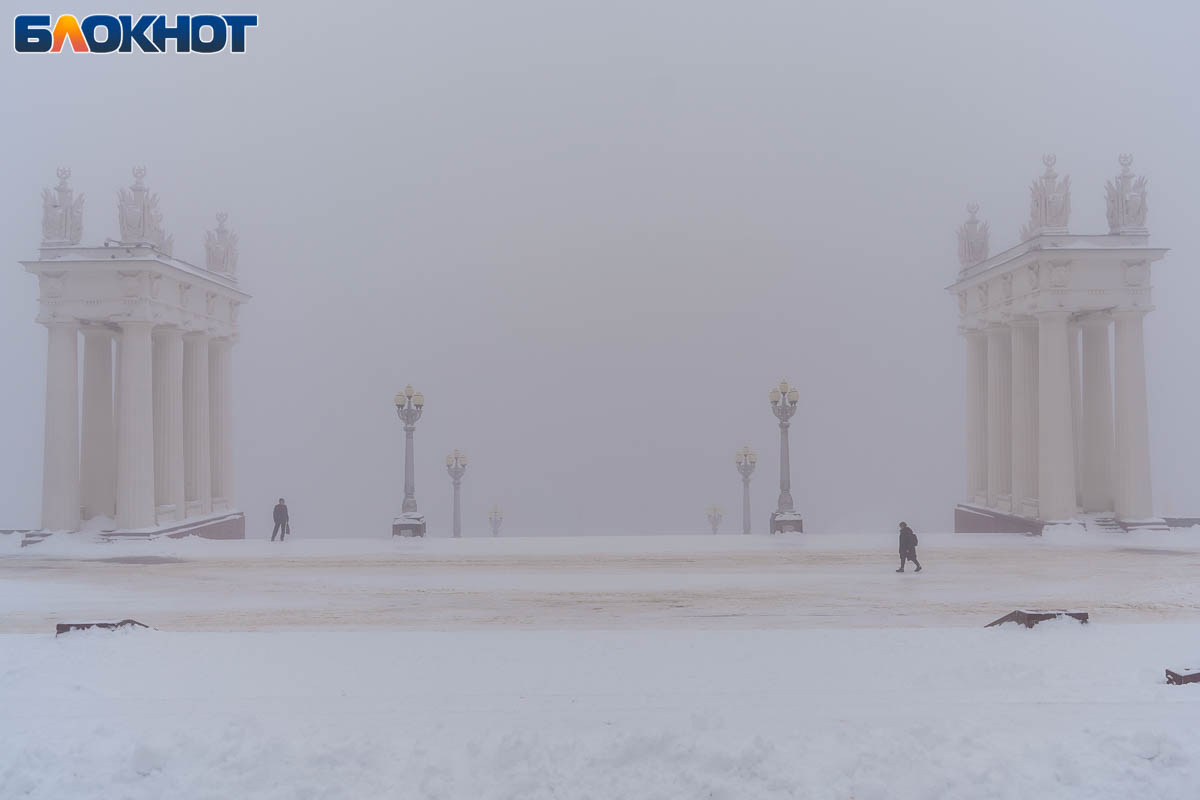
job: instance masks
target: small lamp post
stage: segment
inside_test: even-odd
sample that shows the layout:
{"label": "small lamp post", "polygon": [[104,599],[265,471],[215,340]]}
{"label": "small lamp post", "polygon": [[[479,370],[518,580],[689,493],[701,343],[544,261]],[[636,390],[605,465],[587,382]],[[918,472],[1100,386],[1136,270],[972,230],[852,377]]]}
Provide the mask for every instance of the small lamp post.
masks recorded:
{"label": "small lamp post", "polygon": [[494,506],[488,513],[489,524],[491,528],[493,537],[498,537],[503,520],[503,513],[499,506]]}
{"label": "small lamp post", "polygon": [[795,413],[798,404],[799,394],[795,387],[790,387],[787,381],[783,380],[769,391],[769,401],[773,411],[779,422],[781,440],[780,461],[780,493],[776,510],[772,515],[772,533],[788,530],[802,530],[802,522],[798,514],[794,514],[794,503],[790,490],[790,470],[789,437],[790,420]]}
{"label": "small lamp post", "polygon": [[747,445],[735,453],[735,462],[743,483],[743,534],[751,534],[750,482],[751,477],[756,467],[757,453]]}
{"label": "small lamp post", "polygon": [[706,516],[712,528],[713,534],[717,534],[720,523],[723,520],[724,512],[721,506],[714,504],[705,509]]}
{"label": "small lamp post", "polygon": [[465,472],[467,461],[467,456],[456,449],[446,457],[446,466],[453,485],[453,538],[461,538],[461,515],[460,496],[461,480]]}
{"label": "small lamp post", "polygon": [[405,436],[404,497],[402,505],[402,514],[393,523],[393,535],[411,536],[416,535],[423,536],[425,532],[424,518],[418,513],[415,498],[415,476],[413,447],[415,424],[421,417],[425,400],[422,393],[415,391],[410,384],[403,391],[396,394],[394,400],[398,416],[404,425]]}

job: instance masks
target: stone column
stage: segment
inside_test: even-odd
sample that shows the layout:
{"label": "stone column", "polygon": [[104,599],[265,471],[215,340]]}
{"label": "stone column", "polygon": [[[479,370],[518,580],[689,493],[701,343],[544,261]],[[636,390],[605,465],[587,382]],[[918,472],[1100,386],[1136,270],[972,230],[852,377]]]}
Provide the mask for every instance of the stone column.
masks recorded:
{"label": "stone column", "polygon": [[1036,320],[1022,319],[1011,322],[1012,378],[1011,382],[1012,426],[1011,454],[1012,468],[1012,499],[1013,512],[1023,516],[1037,518],[1038,511],[1038,333]]}
{"label": "stone column", "polygon": [[1081,387],[1080,338],[1079,326],[1068,322],[1068,346],[1070,374],[1073,454],[1076,483],[1075,491],[1077,508],[1082,507],[1082,410]]}
{"label": "stone column", "polygon": [[183,416],[183,347],[182,330],[172,327],[155,328],[153,339],[154,361],[153,392],[154,418],[156,504],[161,507],[169,507],[175,521],[186,519],[186,499],[184,479]]}
{"label": "stone column", "polygon": [[1070,362],[1068,335],[1069,311],[1051,311],[1038,314],[1039,374],[1038,383],[1039,429],[1039,517],[1047,521],[1072,519],[1076,513],[1075,494],[1075,465],[1071,407]]}
{"label": "stone column", "polygon": [[995,326],[987,328],[987,443],[988,465],[987,495],[988,505],[1002,511],[1012,511],[1011,498],[1012,493],[1011,430],[1011,334],[1006,326]]}
{"label": "stone column", "polygon": [[[210,429],[211,486],[215,510],[224,510],[233,507],[233,442],[232,419],[232,340],[222,338],[213,340],[210,349],[209,376],[210,406]],[[216,508],[218,497],[220,501],[220,509]]]}
{"label": "stone column", "polygon": [[[114,365],[114,397],[113,401],[114,409],[114,465],[115,463],[115,443],[120,440],[120,417],[117,411],[121,404],[121,386],[119,378],[121,371],[122,336],[115,334],[113,351]],[[114,515],[115,513],[115,488],[114,490]],[[115,484],[115,467],[114,469],[114,488]]]}
{"label": "stone column", "polygon": [[81,449],[81,496],[84,520],[103,516],[115,520],[116,476],[116,444],[114,414],[113,373],[113,332],[105,327],[82,327],[84,338],[84,372]]}
{"label": "stone column", "polygon": [[186,500],[191,511],[197,514],[209,514],[212,510],[210,441],[209,337],[203,333],[189,333],[184,335],[183,380],[183,415]]}
{"label": "stone column", "polygon": [[78,372],[78,323],[73,320],[47,322],[48,337],[45,408],[42,516],[42,529],[49,531],[77,531],[80,523],[80,462]]}
{"label": "stone column", "polygon": [[1144,310],[1112,312],[1115,323],[1115,418],[1117,479],[1115,497],[1116,513],[1119,519],[1131,521],[1150,519],[1153,513],[1152,506],[1147,403],[1144,356],[1143,327]]}
{"label": "stone column", "polygon": [[971,503],[986,506],[988,464],[987,451],[988,438],[987,399],[987,339],[981,330],[967,330],[965,334],[967,345],[967,430],[968,498]]}
{"label": "stone column", "polygon": [[156,523],[152,383],[152,321],[120,322],[122,341],[119,380],[120,387],[119,420],[119,435],[117,450],[117,522],[120,529],[152,528]]}
{"label": "stone column", "polygon": [[1085,512],[1113,511],[1114,424],[1113,419],[1113,394],[1111,378],[1109,336],[1109,319],[1105,316],[1094,316],[1083,319],[1082,381],[1082,506]]}

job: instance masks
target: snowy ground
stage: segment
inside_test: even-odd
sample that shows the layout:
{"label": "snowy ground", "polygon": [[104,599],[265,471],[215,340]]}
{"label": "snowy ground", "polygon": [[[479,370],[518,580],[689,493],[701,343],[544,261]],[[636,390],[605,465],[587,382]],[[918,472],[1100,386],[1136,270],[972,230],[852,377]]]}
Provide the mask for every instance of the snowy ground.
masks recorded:
{"label": "snowy ground", "polygon": [[[1163,668],[1200,664],[1200,533],[1042,541],[1017,537],[922,537],[922,574],[895,575],[891,537],[666,537],[605,539],[223,542],[192,541],[99,545],[64,538],[0,558],[0,798],[643,798],[1195,798],[1200,795],[1200,686],[1166,687]],[[982,629],[1005,611],[1028,606],[1071,606],[1091,611],[1094,622]],[[132,616],[159,630],[49,635],[54,622]]]}

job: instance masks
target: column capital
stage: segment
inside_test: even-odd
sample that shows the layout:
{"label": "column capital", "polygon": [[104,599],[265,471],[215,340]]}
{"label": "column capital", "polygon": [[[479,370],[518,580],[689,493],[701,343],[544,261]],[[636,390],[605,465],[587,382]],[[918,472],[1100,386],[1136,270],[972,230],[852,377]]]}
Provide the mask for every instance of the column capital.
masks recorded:
{"label": "column capital", "polygon": [[1070,310],[1056,309],[1051,310],[1041,310],[1033,312],[1035,317],[1039,320],[1045,319],[1052,320],[1059,320],[1068,321],[1072,314]]}
{"label": "column capital", "polygon": [[185,340],[192,341],[211,338],[210,334],[206,331],[183,331],[182,335]]}
{"label": "column capital", "polygon": [[1032,328],[1037,326],[1038,320],[1033,317],[1013,317],[1009,322],[1009,327],[1016,328]]}
{"label": "column capital", "polygon": [[1121,318],[1125,319],[1138,318],[1143,318],[1153,309],[1140,307],[1134,308],[1116,308],[1107,313],[1114,319]]}
{"label": "column capital", "polygon": [[164,326],[160,325],[155,327],[152,332],[153,337],[167,339],[182,338],[184,334],[183,330],[174,326]]}
{"label": "column capital", "polygon": [[76,318],[50,318],[46,319],[39,319],[38,322],[49,328],[70,328],[81,329],[81,323]]}
{"label": "column capital", "polygon": [[1112,319],[1108,312],[1097,312],[1084,315],[1078,318],[1077,323],[1079,327],[1106,327],[1111,323]]}
{"label": "column capital", "polygon": [[96,325],[82,325],[79,330],[85,337],[106,338],[112,339],[116,332],[108,327]]}
{"label": "column capital", "polygon": [[149,320],[122,320],[115,323],[120,327],[122,331],[133,329],[154,329],[155,323]]}

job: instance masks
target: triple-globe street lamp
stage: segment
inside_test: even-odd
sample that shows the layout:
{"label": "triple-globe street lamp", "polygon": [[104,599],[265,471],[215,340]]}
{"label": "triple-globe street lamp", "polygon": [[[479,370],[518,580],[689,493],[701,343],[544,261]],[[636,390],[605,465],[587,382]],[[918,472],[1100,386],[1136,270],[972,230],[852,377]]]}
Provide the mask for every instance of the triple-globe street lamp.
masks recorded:
{"label": "triple-globe street lamp", "polygon": [[798,388],[789,386],[788,381],[784,380],[769,391],[769,401],[773,411],[779,422],[781,440],[780,461],[780,493],[776,510],[772,515],[772,533],[789,530],[802,530],[802,521],[799,515],[794,513],[794,503],[790,489],[790,473],[789,436],[790,420],[795,413],[799,398]]}
{"label": "triple-globe street lamp", "polygon": [[493,537],[499,536],[500,530],[503,520],[503,513],[498,505],[492,508],[488,513],[488,518]]}
{"label": "triple-globe street lamp", "polygon": [[417,512],[417,504],[415,498],[415,479],[413,445],[415,425],[422,415],[425,399],[422,393],[415,391],[409,384],[403,391],[396,394],[394,400],[398,416],[404,425],[405,437],[404,494],[401,517],[393,523],[393,535],[399,532],[403,535],[424,535],[425,529],[424,519]]}
{"label": "triple-globe street lamp", "polygon": [[751,534],[750,482],[751,476],[755,470],[758,454],[747,445],[735,453],[735,462],[743,483],[743,534]]}
{"label": "triple-globe street lamp", "polygon": [[460,495],[461,481],[467,466],[468,460],[466,455],[456,449],[446,457],[446,467],[453,484],[453,538],[461,538],[461,516]]}

